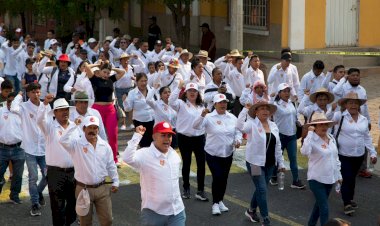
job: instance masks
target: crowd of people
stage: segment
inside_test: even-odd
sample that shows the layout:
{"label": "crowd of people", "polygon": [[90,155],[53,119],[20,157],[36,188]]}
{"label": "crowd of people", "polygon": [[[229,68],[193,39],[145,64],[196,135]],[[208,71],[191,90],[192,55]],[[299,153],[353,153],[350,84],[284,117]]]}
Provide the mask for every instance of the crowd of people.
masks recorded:
{"label": "crowd of people", "polygon": [[[182,199],[194,199],[209,202],[204,186],[206,162],[212,174],[212,215],[218,215],[230,210],[223,202],[234,151],[244,144],[247,171],[255,188],[249,207],[244,213],[248,220],[270,225],[267,190],[269,185],[277,186],[280,179],[276,174],[285,172],[283,152],[287,151],[292,178],[291,188],[304,190],[306,186],[298,175],[297,152],[297,140],[302,139],[301,153],[309,158],[307,180],[316,200],[307,225],[325,225],[329,220],[328,198],[334,184],[340,187],[344,213],[351,216],[359,206],[355,201],[355,176],[372,177],[367,168],[367,154],[371,164],[377,163],[376,152],[369,132],[371,128],[366,91],[360,84],[360,70],[339,65],[328,71],[319,59],[300,80],[297,68],[292,62],[292,54],[289,48],[281,50],[280,62],[272,67],[267,76],[260,68],[260,57],[253,52],[244,55],[236,49],[212,62],[209,54],[215,55],[215,37],[209,33],[209,27],[206,23],[201,26],[211,44],[211,53],[203,48],[194,53],[175,45],[170,38],[159,40],[160,31],[153,23],[148,41],[132,38],[128,35],[114,37],[110,36],[99,42],[93,37],[85,41],[75,32],[65,51],[54,36],[54,31],[49,31],[42,50],[37,51],[36,45],[30,36],[15,36],[11,39],[0,38],[0,80],[1,84],[0,107],[0,193],[5,181],[4,175],[8,167],[12,177],[10,199],[15,205],[23,202],[19,199],[25,162],[27,167],[32,216],[39,216],[45,203],[42,191],[48,186],[53,225],[70,225],[79,217],[80,225],[91,225],[94,207],[101,225],[112,225],[111,192],[117,192],[119,185],[118,171],[121,159],[140,173],[141,196],[141,225],[185,225],[186,215]],[[118,130],[136,130],[124,152],[119,157]],[[197,188],[195,192],[191,191],[189,178],[193,152],[196,160]],[[182,175],[182,193],[179,184],[180,171]],[[43,177],[38,182],[38,169]]]}

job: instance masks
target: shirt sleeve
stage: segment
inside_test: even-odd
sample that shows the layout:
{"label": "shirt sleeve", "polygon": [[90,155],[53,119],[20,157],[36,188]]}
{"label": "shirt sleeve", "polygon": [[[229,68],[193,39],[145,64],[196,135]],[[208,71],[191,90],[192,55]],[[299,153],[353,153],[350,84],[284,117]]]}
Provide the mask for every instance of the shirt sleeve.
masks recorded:
{"label": "shirt sleeve", "polygon": [[45,104],[41,102],[39,107],[37,111],[37,124],[38,126],[44,134],[46,136],[50,135],[48,133],[47,113],[48,114],[49,105],[45,105]]}
{"label": "shirt sleeve", "polygon": [[20,112],[22,108],[20,106],[23,101],[22,98],[23,100],[22,94],[21,96],[20,94],[16,96],[12,102],[11,105],[10,111],[16,114],[20,115],[22,113]]}
{"label": "shirt sleeve", "polygon": [[116,82],[117,81],[116,76],[115,74],[109,77],[109,78],[112,82]]}
{"label": "shirt sleeve", "polygon": [[74,139],[72,135],[74,131],[78,129],[78,127],[76,126],[71,126],[70,128],[65,130],[63,134],[59,140],[59,142],[64,148],[64,149],[70,153],[74,152],[77,143],[77,139]]}
{"label": "shirt sleeve", "polygon": [[314,133],[313,131],[308,131],[308,133],[301,148],[301,150],[300,150],[303,155],[308,156],[311,154],[313,141],[312,140]]}
{"label": "shirt sleeve", "polygon": [[237,120],[237,127],[242,133],[246,133],[248,134],[252,132],[252,125],[251,127],[252,120],[247,120],[251,117],[248,114],[248,109],[244,107],[240,113]]}
{"label": "shirt sleeve", "polygon": [[207,120],[205,118],[207,115],[204,117],[201,116],[203,115],[201,115],[197,116],[197,117],[193,123],[193,128],[199,130],[205,127],[207,123]]}
{"label": "shirt sleeve", "polygon": [[130,141],[129,141],[127,146],[125,150],[122,154],[122,159],[128,164],[137,169],[139,169],[141,168],[141,164],[143,160],[139,157],[141,156],[137,154],[137,148],[141,139],[142,139],[142,135],[138,133],[134,133],[134,134]]}
{"label": "shirt sleeve", "polygon": [[117,167],[114,161],[113,154],[111,147],[108,144],[107,147],[108,151],[107,168],[108,175],[112,180],[112,186],[117,187],[119,187],[119,178],[117,170]]}
{"label": "shirt sleeve", "polygon": [[170,106],[176,111],[179,111],[180,105],[180,101],[182,101],[178,99],[180,93],[180,89],[178,89],[178,87],[170,94],[169,99],[168,101]]}

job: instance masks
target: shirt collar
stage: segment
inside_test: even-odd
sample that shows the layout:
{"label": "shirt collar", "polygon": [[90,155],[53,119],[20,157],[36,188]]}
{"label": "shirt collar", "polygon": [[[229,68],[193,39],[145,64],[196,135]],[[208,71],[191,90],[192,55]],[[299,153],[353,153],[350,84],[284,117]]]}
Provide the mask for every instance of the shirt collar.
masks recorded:
{"label": "shirt collar", "polygon": [[[80,143],[85,146],[91,145],[92,147],[92,145],[86,138],[84,133],[83,131],[83,135],[82,133],[80,140],[79,138],[79,143]],[[101,139],[99,135],[97,137],[97,141],[96,145],[97,147],[99,146],[103,146],[105,145],[105,141]]]}
{"label": "shirt collar", "polygon": [[161,152],[155,147],[154,142],[152,142],[150,148],[151,149],[153,153],[156,158],[163,157],[167,158],[171,151],[173,151],[173,150],[170,146],[168,152],[165,154]]}

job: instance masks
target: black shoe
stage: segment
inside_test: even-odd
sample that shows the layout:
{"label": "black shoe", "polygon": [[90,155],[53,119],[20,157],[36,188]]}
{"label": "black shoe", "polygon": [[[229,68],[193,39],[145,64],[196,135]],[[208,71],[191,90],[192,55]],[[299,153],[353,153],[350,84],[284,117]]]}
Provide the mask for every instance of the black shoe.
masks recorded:
{"label": "black shoe", "polygon": [[276,176],[275,178],[271,178],[269,182],[271,184],[269,185],[276,186],[278,185],[277,178]]}
{"label": "black shoe", "polygon": [[190,197],[190,189],[185,189],[182,194],[182,198],[185,199],[190,199],[191,195]]}
{"label": "black shoe", "polygon": [[45,206],[46,204],[44,197],[42,193],[39,193],[39,202],[40,206]]}
{"label": "black shoe", "polygon": [[351,200],[350,204],[353,209],[358,209],[358,206],[356,202],[352,201]]}
{"label": "black shoe", "polygon": [[344,206],[344,213],[349,216],[352,216],[355,211],[355,210],[351,205],[348,205]]}
{"label": "black shoe", "polygon": [[31,216],[41,216],[41,212],[40,208],[38,204],[33,204],[31,209],[30,212]]}
{"label": "black shoe", "polygon": [[263,219],[263,226],[270,226],[271,225],[270,222],[269,218],[267,217]]}
{"label": "black shoe", "polygon": [[210,200],[208,199],[205,192],[203,191],[198,191],[196,195],[195,194],[195,198],[201,201],[205,201],[206,202]]}
{"label": "black shoe", "polygon": [[259,222],[260,222],[260,219],[257,215],[256,211],[250,211],[248,208],[245,212],[245,216],[249,218],[250,221],[254,223]]}
{"label": "black shoe", "polygon": [[1,180],[0,183],[0,195],[2,193],[2,189],[4,184],[5,184],[5,180]]}
{"label": "black shoe", "polygon": [[305,189],[306,187],[306,185],[302,184],[301,180],[297,180],[297,181],[292,183],[291,188],[300,189]]}
{"label": "black shoe", "polygon": [[19,198],[18,196],[14,197],[10,197],[10,202],[14,204],[22,204],[23,203]]}

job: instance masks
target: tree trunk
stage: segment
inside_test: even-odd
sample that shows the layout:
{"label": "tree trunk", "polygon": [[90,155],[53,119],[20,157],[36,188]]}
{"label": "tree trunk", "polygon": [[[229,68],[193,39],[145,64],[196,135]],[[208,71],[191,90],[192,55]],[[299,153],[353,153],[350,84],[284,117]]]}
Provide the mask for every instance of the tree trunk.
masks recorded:
{"label": "tree trunk", "polygon": [[183,15],[181,10],[182,4],[178,4],[178,5],[176,8],[173,3],[168,3],[167,6],[171,11],[172,15],[173,22],[175,27],[175,31],[177,38],[177,42],[180,43],[181,47],[183,47],[185,43],[184,44],[183,28],[182,21]]}
{"label": "tree trunk", "polygon": [[184,8],[185,22],[185,26],[183,26],[183,27],[184,33],[183,31],[184,37],[184,42],[183,46],[186,48],[190,47],[189,46],[190,36],[190,3],[186,3],[185,10]]}
{"label": "tree trunk", "polygon": [[26,13],[22,12],[20,14],[21,19],[22,27],[21,27],[24,34],[26,34],[27,33],[26,28],[26,21],[25,14]]}

